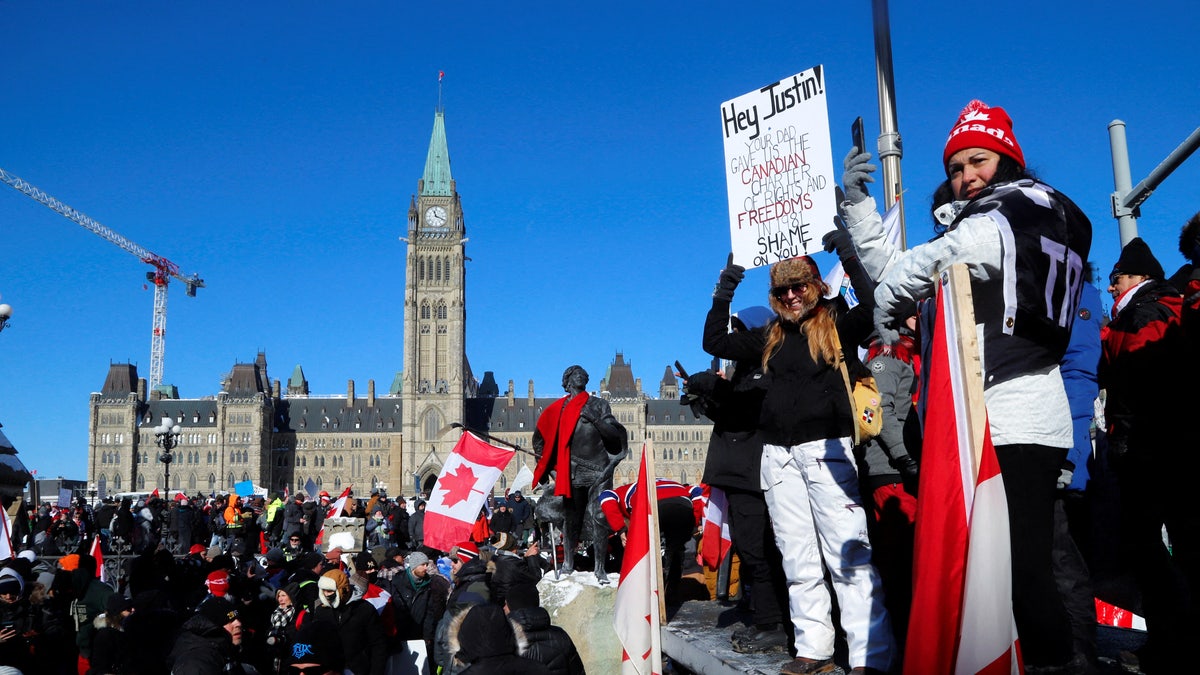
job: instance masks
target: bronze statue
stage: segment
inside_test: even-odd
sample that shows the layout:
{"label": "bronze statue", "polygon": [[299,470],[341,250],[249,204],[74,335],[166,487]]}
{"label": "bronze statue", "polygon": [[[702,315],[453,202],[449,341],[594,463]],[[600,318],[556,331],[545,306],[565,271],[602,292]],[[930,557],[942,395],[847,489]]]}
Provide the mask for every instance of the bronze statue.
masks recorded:
{"label": "bronze statue", "polygon": [[569,573],[574,570],[574,551],[582,537],[592,542],[596,558],[596,575],[602,582],[607,580],[604,568],[607,556],[607,532],[597,526],[604,521],[599,510],[598,497],[601,492],[612,487],[614,471],[618,463],[628,455],[628,437],[626,429],[616,420],[607,401],[587,394],[588,373],[580,366],[574,365],[564,371],[562,383],[567,395],[548,407],[539,417],[533,437],[534,453],[539,459],[533,480],[535,484],[546,484],[555,475],[553,495],[544,494],[543,499],[562,496],[564,514],[563,537],[564,561],[562,571]]}

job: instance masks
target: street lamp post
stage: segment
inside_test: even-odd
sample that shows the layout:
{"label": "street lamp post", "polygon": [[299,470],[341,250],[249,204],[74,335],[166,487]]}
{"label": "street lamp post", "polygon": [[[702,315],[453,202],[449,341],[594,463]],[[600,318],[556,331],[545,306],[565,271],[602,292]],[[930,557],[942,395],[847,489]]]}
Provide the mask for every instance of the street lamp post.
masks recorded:
{"label": "street lamp post", "polygon": [[180,426],[174,423],[170,417],[163,417],[160,425],[154,429],[156,443],[162,450],[158,460],[163,464],[164,470],[165,494],[167,501],[167,506],[163,511],[161,540],[168,543],[168,549],[172,548],[169,538],[168,514],[170,502],[170,466],[173,460],[172,450],[177,446],[181,431]]}

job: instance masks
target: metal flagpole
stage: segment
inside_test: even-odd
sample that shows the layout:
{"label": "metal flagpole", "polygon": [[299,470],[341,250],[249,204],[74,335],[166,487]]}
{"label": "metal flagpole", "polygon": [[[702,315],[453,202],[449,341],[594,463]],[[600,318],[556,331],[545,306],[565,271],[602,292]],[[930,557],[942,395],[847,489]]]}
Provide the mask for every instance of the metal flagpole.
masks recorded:
{"label": "metal flagpole", "polygon": [[1108,124],[1114,181],[1114,191],[1111,196],[1113,217],[1118,218],[1120,242],[1122,248],[1137,236],[1137,219],[1140,215],[1140,205],[1146,201],[1159,184],[1192,154],[1200,145],[1200,128],[1196,129],[1144,179],[1134,187],[1132,183],[1124,121],[1117,119]]}
{"label": "metal flagpole", "polygon": [[[889,13],[887,0],[872,0],[880,129],[877,148],[883,171],[885,199],[884,212],[903,197],[900,161],[902,157],[902,141],[897,129]],[[899,244],[901,249],[906,249],[906,236],[903,203],[899,212],[900,239]]]}

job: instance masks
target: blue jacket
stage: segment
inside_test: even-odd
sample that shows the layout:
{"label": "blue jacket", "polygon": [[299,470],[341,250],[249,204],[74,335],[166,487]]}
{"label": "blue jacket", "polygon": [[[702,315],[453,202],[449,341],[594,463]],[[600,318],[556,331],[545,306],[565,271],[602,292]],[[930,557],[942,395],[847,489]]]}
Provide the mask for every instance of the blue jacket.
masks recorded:
{"label": "blue jacket", "polygon": [[1100,328],[1104,313],[1098,289],[1088,282],[1083,288],[1068,347],[1061,363],[1061,372],[1072,415],[1074,445],[1068,452],[1067,460],[1074,464],[1074,475],[1068,490],[1085,490],[1089,476],[1088,465],[1092,450],[1090,429],[1094,412],[1094,403],[1099,391],[1097,372],[1101,354]]}

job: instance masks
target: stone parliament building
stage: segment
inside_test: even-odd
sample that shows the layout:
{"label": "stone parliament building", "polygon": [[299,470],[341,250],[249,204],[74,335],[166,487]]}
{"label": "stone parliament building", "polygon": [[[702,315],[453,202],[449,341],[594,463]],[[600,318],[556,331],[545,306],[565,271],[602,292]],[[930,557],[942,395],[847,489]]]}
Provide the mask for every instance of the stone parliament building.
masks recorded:
{"label": "stone parliament building", "polygon": [[[101,391],[90,395],[87,487],[100,493],[185,491],[188,495],[232,492],[236,483],[248,480],[272,492],[302,490],[309,480],[335,496],[349,485],[359,497],[378,487],[393,496],[429,492],[460,434],[451,424],[461,423],[532,451],[532,436],[539,414],[562,395],[559,382],[552,383],[553,397],[535,397],[532,379],[524,396],[517,396],[511,379],[502,393],[489,370],[480,382],[473,376],[465,351],[465,226],[461,201],[451,174],[442,110],[436,113],[424,171],[408,211],[402,366],[385,394],[377,395],[374,380],[368,382],[365,395],[349,380],[345,396],[312,396],[301,366],[296,365],[285,386],[268,377],[266,355],[260,352],[253,362],[234,364],[218,393],[188,400],[169,385],[150,391],[132,363],[111,364]],[[616,485],[635,481],[643,440],[652,439],[659,475],[689,483],[700,480],[712,424],[679,404],[679,384],[668,365],[655,398],[646,393],[621,352],[616,354],[594,394],[609,400],[616,418],[628,429],[631,454],[617,469]],[[182,429],[166,485],[153,430],[167,416]],[[533,455],[518,452],[494,490],[502,495],[523,465],[535,466]],[[597,373],[581,358],[578,362],[589,370],[594,387]]]}

